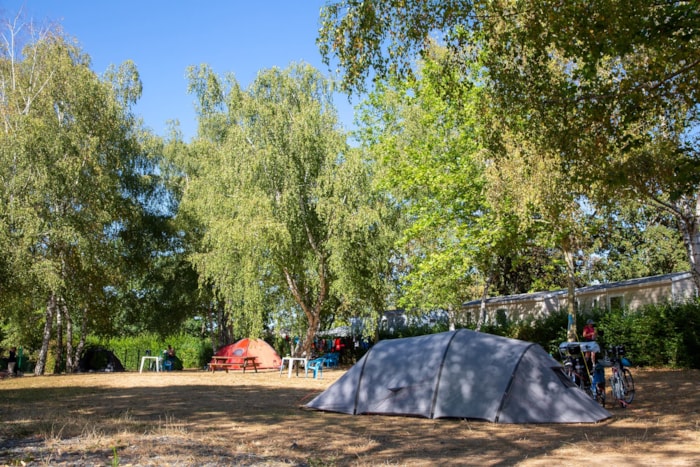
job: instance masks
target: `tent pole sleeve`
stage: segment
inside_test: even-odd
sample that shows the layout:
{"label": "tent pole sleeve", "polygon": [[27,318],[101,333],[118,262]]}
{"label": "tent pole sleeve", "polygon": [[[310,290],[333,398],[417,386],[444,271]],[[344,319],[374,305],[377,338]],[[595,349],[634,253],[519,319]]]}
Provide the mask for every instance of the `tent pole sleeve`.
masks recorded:
{"label": "tent pole sleeve", "polygon": [[374,350],[374,346],[371,346],[363,358],[363,362],[361,371],[358,380],[357,387],[355,393],[353,408],[353,415],[357,415],[358,398],[360,391],[360,387],[362,383],[364,372],[366,364],[369,359],[369,354]]}
{"label": "tent pole sleeve", "polygon": [[521,354],[516,364],[513,369],[510,379],[501,399],[498,409],[496,413],[495,422],[498,423],[502,410],[506,402],[510,395],[510,393],[517,370],[524,356],[532,346],[537,345],[533,343],[525,348]]}
{"label": "tent pole sleeve", "polygon": [[453,334],[445,347],[442,357],[440,361],[440,366],[436,380],[435,386],[433,392],[430,411],[430,419],[434,418],[435,407],[436,405],[439,387],[446,357],[450,347],[457,334],[461,330],[454,330]]}

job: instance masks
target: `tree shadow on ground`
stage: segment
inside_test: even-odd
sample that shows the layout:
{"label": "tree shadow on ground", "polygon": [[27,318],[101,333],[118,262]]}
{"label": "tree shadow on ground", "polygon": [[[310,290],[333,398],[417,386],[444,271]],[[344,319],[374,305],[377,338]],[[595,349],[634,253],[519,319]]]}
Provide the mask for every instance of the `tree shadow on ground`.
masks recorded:
{"label": "tree shadow on ground", "polygon": [[[131,384],[123,379],[116,387],[95,376],[85,383],[80,376],[55,377],[42,387],[27,384],[15,389],[0,386],[0,413],[3,423],[0,433],[0,464],[17,462],[19,454],[37,448],[34,458],[69,463],[79,457],[86,464],[92,457],[102,461],[116,453],[123,463],[188,465],[225,464],[248,465],[375,465],[380,462],[407,465],[430,465],[438,463],[457,465],[539,465],[579,459],[589,462],[593,451],[597,459],[607,459],[624,463],[680,465],[700,460],[698,443],[700,394],[697,383],[700,372],[640,371],[635,372],[638,393],[634,404],[630,409],[610,408],[613,418],[598,424],[501,425],[482,421],[446,419],[438,420],[393,416],[354,416],[303,409],[303,405],[332,382],[280,377],[276,374],[229,375],[175,374],[148,380],[144,375],[124,374],[112,377],[136,380]],[[21,447],[22,439],[32,442]]]}

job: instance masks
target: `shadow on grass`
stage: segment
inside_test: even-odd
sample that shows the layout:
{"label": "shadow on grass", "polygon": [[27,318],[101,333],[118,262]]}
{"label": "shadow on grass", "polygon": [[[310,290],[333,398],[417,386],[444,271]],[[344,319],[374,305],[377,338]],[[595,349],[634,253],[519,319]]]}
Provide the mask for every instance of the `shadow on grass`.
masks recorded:
{"label": "shadow on grass", "polygon": [[512,465],[533,460],[588,459],[593,455],[614,458],[624,451],[621,461],[647,463],[649,459],[691,459],[700,453],[696,445],[700,421],[697,411],[700,401],[697,379],[700,372],[644,372],[635,373],[638,392],[634,407],[627,409],[611,408],[613,419],[594,425],[500,425],[486,422],[462,420],[433,420],[405,417],[355,416],[307,410],[300,408],[321,390],[317,387],[296,386],[276,387],[256,383],[255,376],[246,379],[244,384],[192,384],[173,384],[133,387],[109,387],[81,385],[79,375],[71,386],[38,388],[28,387],[13,389],[0,387],[0,464],[16,462],[20,452],[27,452],[29,445],[38,445],[38,456],[68,463],[93,456],[107,463],[113,446],[122,462],[137,464],[151,462],[185,465],[218,464],[256,465],[375,465],[379,463],[419,464]]}

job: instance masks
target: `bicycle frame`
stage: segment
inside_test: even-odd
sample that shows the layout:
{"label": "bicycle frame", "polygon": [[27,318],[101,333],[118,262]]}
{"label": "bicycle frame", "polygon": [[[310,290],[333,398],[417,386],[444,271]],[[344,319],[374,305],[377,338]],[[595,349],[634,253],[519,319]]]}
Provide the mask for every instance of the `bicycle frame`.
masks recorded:
{"label": "bicycle frame", "polygon": [[628,360],[624,357],[625,353],[625,349],[623,345],[620,345],[610,348],[611,360],[611,366],[612,374],[610,378],[610,385],[613,398],[624,408],[628,407],[634,398],[635,392],[633,379],[631,373],[627,368],[630,364]]}
{"label": "bicycle frame", "polygon": [[565,373],[573,383],[604,407],[605,405],[605,376],[602,368],[591,368],[584,355],[585,352],[600,352],[600,348],[596,342],[592,341],[590,342],[565,342],[560,345],[559,350],[563,361]]}

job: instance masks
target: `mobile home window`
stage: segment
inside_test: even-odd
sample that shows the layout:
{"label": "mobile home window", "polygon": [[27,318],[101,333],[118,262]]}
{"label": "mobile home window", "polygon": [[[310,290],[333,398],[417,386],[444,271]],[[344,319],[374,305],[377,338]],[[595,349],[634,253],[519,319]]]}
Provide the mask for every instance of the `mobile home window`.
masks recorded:
{"label": "mobile home window", "polygon": [[496,312],[496,324],[499,326],[506,326],[508,321],[507,314],[507,310],[505,309],[497,309]]}
{"label": "mobile home window", "polygon": [[471,311],[468,311],[464,313],[463,318],[465,322],[466,325],[469,326],[473,324],[474,320],[473,315]]}
{"label": "mobile home window", "polygon": [[617,296],[611,296],[609,299],[609,306],[610,310],[618,310],[624,308],[624,297],[621,295]]}

